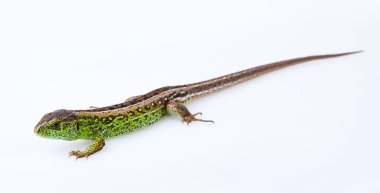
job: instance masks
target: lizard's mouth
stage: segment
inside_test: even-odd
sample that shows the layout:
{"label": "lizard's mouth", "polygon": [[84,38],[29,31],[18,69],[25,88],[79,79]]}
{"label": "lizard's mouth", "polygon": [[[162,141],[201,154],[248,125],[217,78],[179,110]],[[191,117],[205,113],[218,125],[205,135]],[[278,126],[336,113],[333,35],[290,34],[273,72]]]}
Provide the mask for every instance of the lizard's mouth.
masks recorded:
{"label": "lizard's mouth", "polygon": [[38,124],[34,129],[34,133],[37,135],[39,135],[40,130],[40,126]]}

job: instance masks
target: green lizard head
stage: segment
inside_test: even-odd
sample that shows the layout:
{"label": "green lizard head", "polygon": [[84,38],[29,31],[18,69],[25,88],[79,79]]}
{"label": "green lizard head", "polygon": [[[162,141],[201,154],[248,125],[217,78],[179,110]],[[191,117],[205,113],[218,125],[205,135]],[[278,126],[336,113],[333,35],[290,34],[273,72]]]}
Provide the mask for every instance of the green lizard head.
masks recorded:
{"label": "green lizard head", "polygon": [[43,137],[57,139],[69,140],[73,140],[78,139],[79,135],[78,129],[79,129],[77,118],[77,115],[71,111],[63,109],[61,109],[44,115],[37,125],[35,126],[34,131],[36,135]]}

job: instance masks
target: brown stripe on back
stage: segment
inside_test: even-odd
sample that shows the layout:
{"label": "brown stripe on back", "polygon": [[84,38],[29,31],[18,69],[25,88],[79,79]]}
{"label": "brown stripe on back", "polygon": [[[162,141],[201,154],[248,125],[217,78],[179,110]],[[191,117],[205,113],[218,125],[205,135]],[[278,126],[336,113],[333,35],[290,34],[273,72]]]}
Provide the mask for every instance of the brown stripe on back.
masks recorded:
{"label": "brown stripe on back", "polygon": [[[140,108],[142,108],[155,100],[160,101],[162,97],[169,99],[167,100],[174,99],[184,102],[189,99],[210,93],[236,84],[276,70],[297,64],[314,60],[320,59],[331,58],[346,55],[353,54],[359,52],[349,52],[347,53],[333,54],[323,55],[319,55],[303,57],[287,60],[280,61],[260,66],[237,72],[209,80],[203,81],[197,83],[174,86],[163,87],[152,91],[144,95],[133,97],[126,101],[126,102],[106,107],[99,108],[87,110],[81,110],[75,112],[87,114],[93,113],[97,114],[108,111],[107,113],[118,113],[118,108],[121,111],[132,109],[133,110],[138,104]],[[181,90],[184,91],[186,90],[186,93],[181,94]],[[167,102],[166,100],[162,101],[163,105]]]}
{"label": "brown stripe on back", "polygon": [[152,91],[144,95],[138,96],[139,97],[134,97],[134,99],[130,100],[127,99],[126,102],[121,103],[109,106],[98,108],[91,109],[85,110],[76,110],[76,112],[87,112],[91,113],[94,112],[111,111],[113,110],[122,108],[137,104],[149,99],[161,93],[171,89],[177,88],[180,86],[166,86],[168,87],[163,87]]}

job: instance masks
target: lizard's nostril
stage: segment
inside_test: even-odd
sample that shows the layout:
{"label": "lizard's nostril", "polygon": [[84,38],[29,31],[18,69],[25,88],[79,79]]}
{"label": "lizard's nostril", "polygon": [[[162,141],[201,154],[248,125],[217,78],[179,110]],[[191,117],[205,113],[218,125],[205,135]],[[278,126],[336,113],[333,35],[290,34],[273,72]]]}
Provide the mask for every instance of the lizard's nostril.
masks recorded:
{"label": "lizard's nostril", "polygon": [[40,130],[39,127],[35,127],[34,129],[34,133],[37,134],[38,134]]}

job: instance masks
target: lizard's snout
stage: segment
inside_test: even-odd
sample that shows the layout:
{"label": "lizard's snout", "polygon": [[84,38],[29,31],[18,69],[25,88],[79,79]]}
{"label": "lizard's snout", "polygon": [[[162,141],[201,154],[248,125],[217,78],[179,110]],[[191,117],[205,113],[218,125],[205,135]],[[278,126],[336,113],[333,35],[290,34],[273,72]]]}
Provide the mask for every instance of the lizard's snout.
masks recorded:
{"label": "lizard's snout", "polygon": [[34,129],[34,133],[38,135],[40,131],[40,126],[38,125],[36,125]]}

